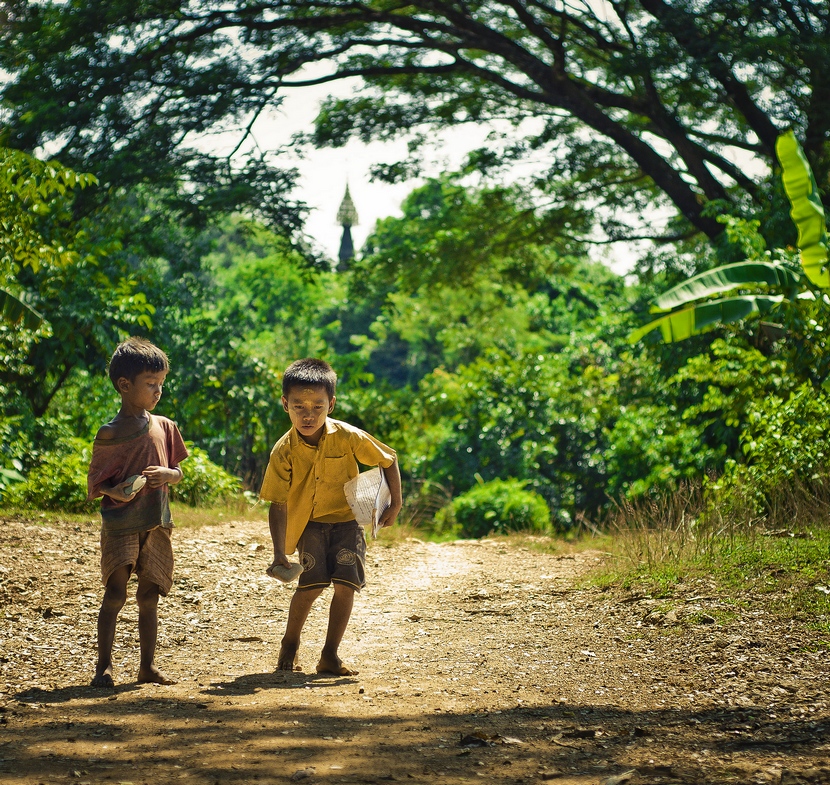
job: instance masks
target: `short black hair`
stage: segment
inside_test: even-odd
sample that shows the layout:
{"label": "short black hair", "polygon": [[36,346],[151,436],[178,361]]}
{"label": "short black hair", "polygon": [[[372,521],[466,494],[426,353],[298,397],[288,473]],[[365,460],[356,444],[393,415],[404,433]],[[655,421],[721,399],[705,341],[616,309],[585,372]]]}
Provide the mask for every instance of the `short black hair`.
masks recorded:
{"label": "short black hair", "polygon": [[335,397],[337,378],[336,374],[330,365],[323,360],[312,358],[305,358],[294,362],[285,370],[282,382],[282,394],[287,398],[292,388],[302,386],[323,386],[330,400]]}
{"label": "short black hair", "polygon": [[110,360],[108,370],[109,376],[116,390],[118,391],[117,383],[119,378],[126,378],[132,383],[139,373],[146,372],[157,373],[169,371],[169,363],[167,355],[163,351],[146,339],[139,337],[131,337],[118,345]]}

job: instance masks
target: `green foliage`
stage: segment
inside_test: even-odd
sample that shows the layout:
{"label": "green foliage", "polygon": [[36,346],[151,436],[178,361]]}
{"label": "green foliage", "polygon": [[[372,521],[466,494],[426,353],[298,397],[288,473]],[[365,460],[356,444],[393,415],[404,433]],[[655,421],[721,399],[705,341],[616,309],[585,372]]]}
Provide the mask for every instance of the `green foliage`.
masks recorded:
{"label": "green foliage", "polygon": [[825,267],[828,256],[828,240],[826,218],[815,177],[799,143],[796,139],[794,132],[791,130],[780,135],[776,142],[776,152],[782,167],[782,176],[784,187],[791,204],[791,217],[798,230],[798,238],[797,243],[801,253],[801,262],[806,275],[816,286],[827,289],[830,285],[830,275]]}
{"label": "green foliage", "polygon": [[[753,409],[771,394],[786,402],[804,381],[818,388],[830,374],[828,302],[794,297],[803,282],[793,254],[766,251],[793,244],[796,226],[784,216],[787,195],[809,210],[797,212],[800,243],[822,252],[818,186],[830,170],[822,103],[811,98],[830,63],[828,21],[819,4],[758,0],[609,4],[606,19],[586,5],[523,4],[521,16],[499,3],[407,5],[282,2],[261,6],[269,20],[206,0],[202,27],[170,0],[138,5],[118,0],[60,3],[12,3],[0,32],[4,142],[24,150],[54,149],[63,166],[96,173],[103,187],[87,189],[68,169],[6,150],[0,169],[4,250],[0,309],[25,330],[0,323],[1,482],[34,472],[58,435],[86,438],[113,413],[104,373],[106,358],[126,334],[142,333],[169,351],[172,368],[160,410],[176,418],[216,465],[257,488],[271,445],[288,425],[279,405],[280,372],[299,355],[323,355],[341,372],[337,413],[398,447],[407,482],[463,494],[480,478],[512,477],[543,496],[561,529],[581,515],[601,515],[612,498],[651,498],[741,459]],[[365,92],[323,103],[315,134],[318,145],[410,133],[411,158],[386,167],[390,176],[412,173],[431,128],[502,122],[457,174],[428,180],[404,202],[403,215],[378,224],[360,260],[335,275],[295,243],[301,210],[285,196],[294,177],[256,149],[256,122],[297,70],[322,59],[333,75],[365,75]],[[762,312],[776,324],[761,323],[751,341],[729,329],[713,337],[692,337],[675,352],[626,345],[634,316],[656,293],[702,271],[658,307],[683,308],[694,297],[719,298],[694,314],[720,320]],[[586,238],[612,241],[632,235],[677,240],[650,253],[635,286],[585,258]],[[809,164],[797,195],[784,154],[785,182],[754,173],[773,168],[777,128],[796,123]],[[215,156],[200,136],[230,126],[240,128],[237,149]],[[502,172],[520,161],[528,177],[500,186]],[[737,168],[724,149],[749,150],[747,165]],[[684,315],[686,333],[701,326]]]}
{"label": "green foliage", "polygon": [[17,418],[10,418],[0,414],[0,499],[2,499],[8,488],[26,479],[21,473],[23,469],[22,455],[23,447],[16,438],[19,426]]}
{"label": "green foliage", "polygon": [[151,316],[156,310],[149,297],[159,278],[136,262],[137,247],[123,247],[138,220],[137,209],[123,211],[123,194],[109,194],[109,207],[91,219],[79,206],[84,195],[70,186],[87,185],[95,181],[91,175],[78,175],[54,162],[45,163],[16,151],[7,151],[6,172],[13,182],[8,188],[11,212],[5,223],[12,228],[0,244],[2,285],[13,291],[32,313],[45,315],[11,328],[0,323],[0,382],[21,393],[35,417],[44,415],[56,393],[76,369],[103,370],[114,345],[129,334],[148,331],[152,327]]}
{"label": "green foliage", "polygon": [[[113,195],[133,192],[150,183],[169,211],[187,226],[202,226],[211,220],[211,213],[244,209],[270,224],[296,232],[302,210],[287,198],[296,174],[277,165],[276,156],[243,141],[233,153],[209,153],[207,145],[193,144],[193,137],[252,112],[259,113],[270,99],[278,105],[273,84],[254,103],[243,85],[249,75],[250,59],[238,55],[238,38],[223,63],[209,62],[212,45],[225,37],[179,41],[170,48],[159,40],[160,31],[181,14],[180,5],[163,0],[138,10],[132,3],[91,1],[83,4],[46,3],[37,8],[18,2],[4,17],[0,35],[0,67],[17,78],[3,85],[4,115],[3,141],[27,152],[49,143],[64,164],[83,171],[92,171],[106,187],[87,198],[85,213],[106,209]],[[136,60],[121,48],[125,33],[131,40],[129,47]],[[133,226],[136,234],[152,234],[152,226]]]}
{"label": "green foliage", "polygon": [[[408,496],[432,511],[431,487],[450,497],[474,490],[477,476],[484,482],[509,477],[543,499],[559,532],[569,530],[579,520],[603,518],[613,500],[647,498],[676,491],[686,481],[721,472],[727,461],[741,459],[739,441],[751,403],[771,394],[789,395],[810,373],[821,375],[830,360],[822,359],[827,306],[822,299],[797,302],[784,326],[792,338],[785,344],[773,335],[752,345],[733,332],[718,341],[692,339],[677,351],[628,346],[626,337],[632,326],[631,304],[645,301],[659,283],[630,286],[603,266],[570,254],[579,244],[554,238],[556,228],[517,188],[461,188],[457,178],[446,176],[427,183],[408,199],[402,216],[381,223],[362,257],[346,272],[323,271],[286,239],[241,216],[227,217],[197,233],[181,229],[147,192],[116,203],[106,224],[88,232],[89,249],[100,248],[106,234],[114,241],[108,251],[88,254],[68,268],[30,271],[21,279],[54,315],[48,330],[24,339],[0,328],[0,394],[4,403],[3,469],[31,477],[55,442],[70,434],[88,438],[113,414],[117,399],[104,374],[104,362],[119,337],[135,326],[168,351],[172,368],[158,412],[179,421],[184,435],[202,448],[183,467],[185,480],[172,494],[188,503],[209,504],[237,497],[241,485],[257,490],[272,444],[289,425],[279,404],[281,371],[295,357],[314,354],[330,360],[340,375],[336,415],[368,430],[399,450]],[[758,232],[748,224],[730,223],[730,232],[742,250],[761,249]],[[129,221],[152,222],[153,235],[130,236]]]}
{"label": "green foliage", "polygon": [[774,314],[784,300],[784,295],[765,296],[753,295],[740,295],[731,297],[712,300],[689,307],[676,310],[649,323],[631,334],[631,342],[638,341],[651,331],[659,327],[665,342],[672,342],[684,340],[713,326],[739,321],[754,315]]}
{"label": "green foliage", "polygon": [[326,318],[322,315],[344,286],[332,274],[314,268],[287,240],[236,216],[205,233],[206,249],[197,293],[178,286],[180,305],[157,318],[159,338],[170,356],[169,403],[187,438],[194,440],[228,471],[241,476],[250,487],[259,487],[272,444],[290,424],[280,405],[280,372],[299,356],[327,355]]}
{"label": "green foliage", "polygon": [[9,488],[21,482],[25,479],[16,468],[10,468],[0,467],[0,499],[3,498]]}
{"label": "green foliage", "polygon": [[14,280],[15,272],[28,267],[35,273],[45,264],[58,267],[70,265],[78,259],[71,227],[62,225],[59,207],[68,190],[78,186],[82,188],[98,182],[92,175],[79,174],[53,161],[46,163],[19,151],[0,147],[0,318],[10,324],[21,324],[24,329],[36,330],[42,322],[42,315],[17,295],[5,288],[10,285],[17,290]]}
{"label": "green foliage", "polygon": [[514,479],[497,480],[481,483],[456,498],[436,515],[435,525],[438,532],[455,534],[462,537],[480,538],[488,535],[519,531],[543,533],[550,530],[550,511],[545,501],[538,493],[525,489],[528,482]]}
{"label": "green foliage", "polygon": [[680,416],[676,405],[667,406],[654,403],[645,403],[641,405],[626,405],[611,429],[608,437],[609,445],[605,453],[607,465],[607,496],[613,500],[649,496],[657,491],[674,493],[683,481],[699,478],[723,464],[728,452],[728,443],[709,444],[705,432],[705,425],[689,421]]}
{"label": "green foliage", "polygon": [[[824,210],[819,196],[817,183],[794,133],[790,130],[777,137],[776,150],[781,164],[784,189],[792,205],[791,216],[798,231],[798,245],[800,253],[800,269],[795,269],[786,254],[771,262],[754,259],[720,266],[698,274],[654,298],[651,312],[663,315],[631,333],[630,342],[637,342],[659,326],[664,342],[682,341],[715,325],[721,325],[745,319],[754,314],[771,315],[780,319],[788,310],[787,306],[798,296],[813,298],[812,292],[804,290],[807,280],[819,288],[830,288],[830,274],[825,268],[828,243]],[[762,244],[745,242],[759,227],[758,223],[720,217],[721,221],[731,230],[740,244],[747,245],[761,258]],[[731,296],[712,300],[706,298],[728,292]],[[762,294],[746,293],[747,289],[762,289]],[[765,294],[770,290],[781,294]]]}
{"label": "green foliage", "polygon": [[[581,244],[570,239],[575,228],[585,220],[572,215],[554,220],[535,207],[524,189],[500,187],[470,188],[460,185],[458,176],[447,174],[413,190],[401,206],[403,218],[386,218],[379,222],[366,244],[363,261],[355,263],[357,285],[377,290],[389,287],[408,297],[422,290],[434,293],[447,288],[457,289],[480,285],[482,278],[495,278],[503,284],[518,284],[532,291],[549,275],[568,266],[560,257],[583,248]],[[565,221],[571,231],[563,232]]]}
{"label": "green foliage", "polygon": [[733,458],[737,456],[736,448],[740,434],[747,423],[747,414],[751,406],[769,396],[784,395],[799,383],[792,375],[785,360],[776,356],[767,356],[760,350],[738,339],[730,341],[719,339],[713,342],[708,351],[693,357],[672,377],[671,384],[689,392],[689,403],[682,414],[684,419],[706,430],[710,444],[726,445],[731,448]]}
{"label": "green foliage", "polygon": [[[718,470],[738,446],[716,444],[707,424],[683,418],[684,409],[700,400],[696,392],[666,385],[677,358],[668,354],[665,371],[647,355],[631,355],[626,344],[629,302],[634,297],[607,268],[564,258],[542,243],[534,249],[522,235],[498,234],[517,212],[513,205],[501,209],[470,188],[465,194],[446,179],[428,184],[407,202],[403,219],[386,219],[376,232],[361,263],[352,268],[352,299],[361,296],[381,314],[372,322],[365,318],[362,327],[372,335],[360,343],[373,376],[360,386],[350,385],[338,400],[368,428],[399,448],[405,472],[418,483],[436,483],[454,494],[470,489],[477,473],[486,481],[510,475],[526,482],[547,500],[559,529],[569,529],[579,514],[599,515],[610,499],[675,488],[682,480]],[[473,253],[461,239],[475,216],[479,241]],[[440,255],[425,252],[430,236],[445,244]],[[501,242],[488,246],[486,225]],[[512,242],[523,246],[514,258]]]}
{"label": "green foliage", "polygon": [[69,439],[62,445],[60,450],[47,454],[36,466],[29,470],[25,480],[21,483],[11,486],[3,502],[13,507],[32,509],[52,510],[77,513],[84,512],[93,512],[98,509],[99,501],[87,501],[87,476],[91,454],[91,445],[82,439]]}
{"label": "green foliage", "polygon": [[0,265],[7,268],[14,264],[36,270],[43,264],[64,265],[77,260],[77,253],[63,245],[64,238],[52,233],[56,229],[43,220],[54,213],[61,200],[73,188],[97,184],[97,179],[92,174],[79,174],[55,161],[45,162],[19,151],[0,147],[0,248]]}
{"label": "green foliage", "polygon": [[171,499],[183,502],[191,506],[209,506],[238,500],[241,493],[241,481],[210,460],[206,451],[188,443],[189,456],[181,466],[183,474],[182,481],[170,487]]}
{"label": "green foliage", "polygon": [[[51,510],[76,513],[98,511],[100,500],[87,501],[87,476],[91,454],[91,445],[82,439],[70,438],[60,445],[60,449],[43,456],[37,464],[28,471],[26,478],[7,486],[3,500],[5,504],[17,508]],[[188,443],[189,457],[182,466],[183,480],[171,487],[171,498],[193,506],[207,506],[238,500],[241,492],[241,481],[210,461],[205,451]]]}
{"label": "green foliage", "polygon": [[571,375],[562,355],[535,355],[512,358],[505,352],[489,352],[453,375],[438,370],[424,380],[411,415],[404,424],[403,451],[416,474],[462,491],[472,486],[476,472],[486,480],[510,475],[527,481],[547,499],[561,526],[567,527],[576,509],[583,509],[603,500],[590,497],[600,492],[603,480],[602,445],[597,441],[602,432],[602,420],[614,381],[599,367],[591,366]]}
{"label": "green foliage", "polygon": [[781,486],[800,483],[806,486],[824,477],[830,465],[830,396],[808,384],[803,384],[788,395],[769,395],[753,401],[747,406],[746,425],[741,434],[741,446],[746,462],[741,464],[732,462],[714,490],[720,495],[740,494],[753,500],[758,510],[766,507],[770,497]]}

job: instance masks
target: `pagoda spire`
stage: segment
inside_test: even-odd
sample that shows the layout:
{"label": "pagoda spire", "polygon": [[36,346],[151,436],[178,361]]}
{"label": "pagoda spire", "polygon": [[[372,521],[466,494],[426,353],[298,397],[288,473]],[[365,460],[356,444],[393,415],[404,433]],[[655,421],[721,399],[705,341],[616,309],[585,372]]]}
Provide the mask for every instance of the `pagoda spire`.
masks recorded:
{"label": "pagoda spire", "polygon": [[348,184],[347,182],[345,193],[337,214],[337,222],[343,229],[338,257],[339,260],[338,269],[346,269],[350,260],[354,257],[354,248],[351,233],[351,227],[358,223],[358,215],[350,193]]}

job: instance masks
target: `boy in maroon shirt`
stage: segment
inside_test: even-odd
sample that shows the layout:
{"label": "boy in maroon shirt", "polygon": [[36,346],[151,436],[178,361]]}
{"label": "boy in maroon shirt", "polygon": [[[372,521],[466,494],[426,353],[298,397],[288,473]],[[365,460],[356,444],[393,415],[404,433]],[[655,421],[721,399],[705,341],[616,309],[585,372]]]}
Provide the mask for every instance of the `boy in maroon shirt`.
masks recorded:
{"label": "boy in maroon shirt", "polygon": [[168,501],[168,485],[177,483],[183,478],[179,464],[188,454],[179,430],[170,419],[150,414],[160,399],[169,364],[164,352],[145,339],[131,338],[118,346],[110,361],[109,376],[121,399],[121,407],[115,418],[100,428],[94,442],[88,477],[89,499],[102,496],[101,567],[105,591],[98,619],[98,657],[92,687],[114,687],[112,651],[118,614],[125,603],[129,578],[134,571],[138,577],[137,594],[140,661],[137,681],[165,684],[174,682],[154,665],[158,627],[157,608],[159,596],[166,596],[172,584],[173,558],[170,531],[173,525]]}

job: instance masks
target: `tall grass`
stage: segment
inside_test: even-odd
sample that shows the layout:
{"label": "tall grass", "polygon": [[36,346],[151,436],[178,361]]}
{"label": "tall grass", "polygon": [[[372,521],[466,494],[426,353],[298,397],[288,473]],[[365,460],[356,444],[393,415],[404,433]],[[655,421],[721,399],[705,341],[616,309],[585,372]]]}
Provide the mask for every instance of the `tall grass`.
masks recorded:
{"label": "tall grass", "polygon": [[739,488],[732,488],[727,498],[722,492],[712,492],[712,483],[687,482],[682,484],[674,493],[628,499],[619,502],[609,517],[607,525],[617,541],[619,555],[633,564],[653,566],[673,561],[709,559],[735,546],[737,542],[757,541],[759,537],[782,536],[812,536],[812,531],[830,529],[830,477],[823,477],[806,484],[796,481],[778,487],[766,500],[763,508],[758,508],[754,495]]}
{"label": "tall grass", "polygon": [[728,495],[715,482],[682,484],[675,493],[623,501],[617,505],[607,524],[613,535],[614,563],[602,582],[643,583],[667,597],[685,579],[705,577],[714,582],[721,593],[734,598],[747,593],[762,597],[769,608],[804,620],[830,633],[830,476],[820,476],[808,483],[795,481],[779,487],[767,497],[760,510],[752,489],[731,488]]}

